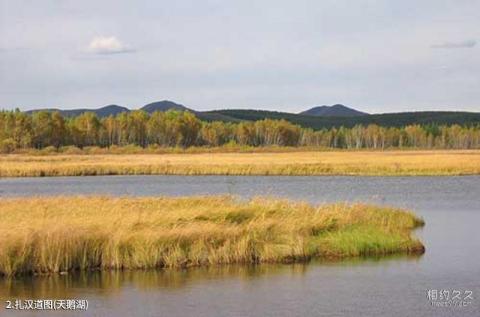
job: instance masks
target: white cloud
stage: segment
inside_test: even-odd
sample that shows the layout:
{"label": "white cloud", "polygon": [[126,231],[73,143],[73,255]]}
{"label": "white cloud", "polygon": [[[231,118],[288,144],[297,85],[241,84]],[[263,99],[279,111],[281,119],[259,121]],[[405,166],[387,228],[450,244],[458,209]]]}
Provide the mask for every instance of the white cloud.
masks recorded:
{"label": "white cloud", "polygon": [[472,48],[478,43],[474,40],[464,40],[466,41],[456,42],[447,42],[439,44],[432,45],[431,47],[434,48],[451,49],[460,48]]}
{"label": "white cloud", "polygon": [[88,52],[96,54],[117,54],[122,53],[133,52],[133,49],[130,48],[123,43],[114,36],[99,36],[93,38],[88,46]]}

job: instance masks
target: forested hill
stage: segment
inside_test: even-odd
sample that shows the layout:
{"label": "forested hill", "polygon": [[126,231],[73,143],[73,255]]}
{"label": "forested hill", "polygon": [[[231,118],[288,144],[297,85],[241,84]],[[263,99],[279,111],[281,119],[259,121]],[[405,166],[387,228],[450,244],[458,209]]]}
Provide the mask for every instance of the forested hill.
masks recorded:
{"label": "forested hill", "polygon": [[330,117],[352,117],[359,116],[368,115],[368,113],[362,112],[345,106],[340,104],[336,104],[331,106],[326,106],[326,105],[314,107],[305,111],[299,113],[305,115],[315,116]]}
{"label": "forested hill", "polygon": [[[204,112],[198,111],[188,108],[183,105],[167,100],[162,101],[152,102],[138,109],[144,111],[149,114],[151,114],[157,111],[164,112],[169,110],[186,111],[194,113],[200,120],[207,121],[237,122],[241,120],[235,118],[226,116],[216,112]],[[86,108],[70,109],[47,108],[41,109],[37,109],[26,111],[27,114],[32,114],[40,111],[55,112],[59,112],[64,117],[75,117],[87,112],[95,113],[100,118],[104,118],[111,115],[115,116],[121,113],[133,111],[128,108],[116,105],[109,105],[104,107],[89,109]]]}
{"label": "forested hill", "polygon": [[465,125],[469,125],[480,124],[480,113],[472,112],[454,112],[440,111],[418,112],[387,113],[383,114],[377,114],[349,117],[323,117],[272,111],[254,110],[220,110],[208,112],[212,114],[219,114],[236,119],[254,121],[265,119],[284,119],[293,123],[318,130],[324,128],[341,127],[339,126],[352,127],[358,124],[364,125],[373,124],[386,127],[400,127],[415,124],[427,124],[450,125],[454,124]]}
{"label": "forested hill", "polygon": [[[150,114],[156,111],[178,110],[193,112],[201,121],[220,121],[237,123],[241,121],[256,121],[266,119],[283,119],[306,128],[320,129],[344,126],[350,128],[358,124],[366,126],[370,124],[375,124],[385,127],[401,127],[414,124],[428,125],[432,124],[443,125],[457,124],[465,126],[480,124],[480,112],[429,111],[425,112],[411,112],[376,114],[369,114],[341,105],[315,107],[299,114],[264,110],[252,110],[234,109],[207,111],[198,111],[168,100],[164,100],[148,104],[139,109]],[[70,110],[44,109],[50,112],[57,111],[65,117],[74,117],[86,112],[94,112],[99,118],[103,118],[132,110],[116,105],[111,105],[95,109],[74,109]],[[27,113],[34,113],[43,109],[27,111]]]}

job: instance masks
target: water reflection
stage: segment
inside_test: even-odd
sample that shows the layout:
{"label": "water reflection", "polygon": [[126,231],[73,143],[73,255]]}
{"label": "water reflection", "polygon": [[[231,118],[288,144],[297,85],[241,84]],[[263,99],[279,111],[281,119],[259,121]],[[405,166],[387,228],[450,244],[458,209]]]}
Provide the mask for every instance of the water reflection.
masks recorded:
{"label": "water reflection", "polygon": [[322,266],[348,269],[357,266],[386,266],[399,261],[419,261],[422,255],[393,255],[386,257],[365,257],[339,261],[317,260],[307,263],[282,264],[242,265],[227,265],[182,269],[140,270],[74,272],[66,275],[22,276],[0,279],[0,298],[4,299],[21,298],[37,299],[52,298],[74,298],[80,296],[85,292],[93,292],[98,296],[110,296],[124,287],[133,287],[141,291],[156,290],[173,291],[191,286],[218,280],[226,280],[233,279],[247,282],[253,279],[278,276],[303,278],[312,267]]}

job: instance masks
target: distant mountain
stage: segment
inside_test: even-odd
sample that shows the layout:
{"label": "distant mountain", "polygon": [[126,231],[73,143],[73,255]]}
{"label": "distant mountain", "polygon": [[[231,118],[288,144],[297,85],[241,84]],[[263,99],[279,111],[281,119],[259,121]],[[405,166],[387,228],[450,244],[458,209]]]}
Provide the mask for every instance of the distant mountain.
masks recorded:
{"label": "distant mountain", "polygon": [[180,104],[178,104],[174,102],[166,100],[162,100],[164,101],[161,101],[150,103],[144,106],[140,109],[150,114],[156,111],[162,111],[162,112],[170,110],[187,111],[196,112]]}
{"label": "distant mountain", "polygon": [[[171,101],[165,100],[147,104],[140,109],[149,113],[157,111],[165,111],[173,109],[181,111],[189,111],[193,113],[202,121],[220,121],[229,122],[256,121],[266,119],[285,120],[298,125],[316,130],[335,127],[352,127],[358,124],[364,125],[373,124],[388,127],[399,127],[414,124],[440,124],[480,125],[480,112],[429,111],[376,114],[369,114],[352,109],[342,105],[325,106],[315,107],[299,114],[284,112],[260,110],[231,109],[207,111],[197,111]],[[33,113],[41,110],[52,111],[59,111],[63,116],[70,117],[76,116],[86,112],[94,112],[100,117],[105,117],[131,111],[130,109],[116,105],[110,105],[97,109],[73,109],[69,110],[47,109],[30,110],[26,113]]]}
{"label": "distant mountain", "polygon": [[116,105],[109,105],[95,110],[94,112],[100,117],[106,117],[111,115],[115,116],[123,112],[128,112],[130,111],[128,108]]}
{"label": "distant mountain", "polygon": [[222,114],[196,111],[192,109],[188,108],[181,104],[178,104],[174,102],[166,100],[150,103],[139,109],[151,114],[156,111],[160,111],[164,112],[169,110],[188,111],[193,113],[200,119],[206,121],[218,121],[235,122],[240,120]]}
{"label": "distant mountain", "polygon": [[368,115],[368,113],[361,112],[357,110],[350,108],[340,104],[336,104],[331,106],[326,106],[326,105],[314,107],[308,110],[299,113],[300,115],[304,115],[324,117],[354,117]]}
{"label": "distant mountain", "polygon": [[[86,109],[86,108],[62,110],[54,108],[40,109],[30,110],[25,113],[32,113],[40,111],[49,111],[51,112],[56,111],[60,112],[63,116],[68,117],[74,117],[86,112],[91,112],[95,113],[99,117],[107,117],[111,115],[115,116],[116,115],[123,112],[130,112],[131,110],[125,107],[120,106],[116,105],[110,105],[95,109]],[[150,114],[156,111],[165,111],[173,109],[181,111],[187,111],[196,112],[180,104],[175,103],[171,101],[165,100],[147,104],[140,109]]]}
{"label": "distant mountain", "polygon": [[82,114],[86,112],[91,112],[95,113],[99,117],[107,117],[110,115],[114,116],[120,113],[125,112],[129,112],[130,110],[128,108],[116,105],[110,105],[95,109],[84,109],[86,108],[76,109],[62,110],[53,108],[43,109],[38,109],[26,111],[26,113],[33,113],[41,111],[47,111],[51,112],[58,111],[62,116],[67,117],[74,117]]}

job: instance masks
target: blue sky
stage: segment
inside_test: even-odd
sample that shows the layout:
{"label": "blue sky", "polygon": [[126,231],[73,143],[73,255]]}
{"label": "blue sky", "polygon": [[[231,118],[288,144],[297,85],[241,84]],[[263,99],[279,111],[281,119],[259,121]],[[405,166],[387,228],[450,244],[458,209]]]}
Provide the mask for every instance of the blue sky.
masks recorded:
{"label": "blue sky", "polygon": [[256,108],[297,112],[316,105],[340,103],[371,113],[426,110],[457,110],[480,111],[480,0],[366,1],[344,1],[340,0],[254,1],[133,1],[0,0],[0,108],[11,109],[17,107],[23,110],[40,107],[91,108],[114,103],[136,109],[151,101],[169,99],[199,110],[226,108]]}

